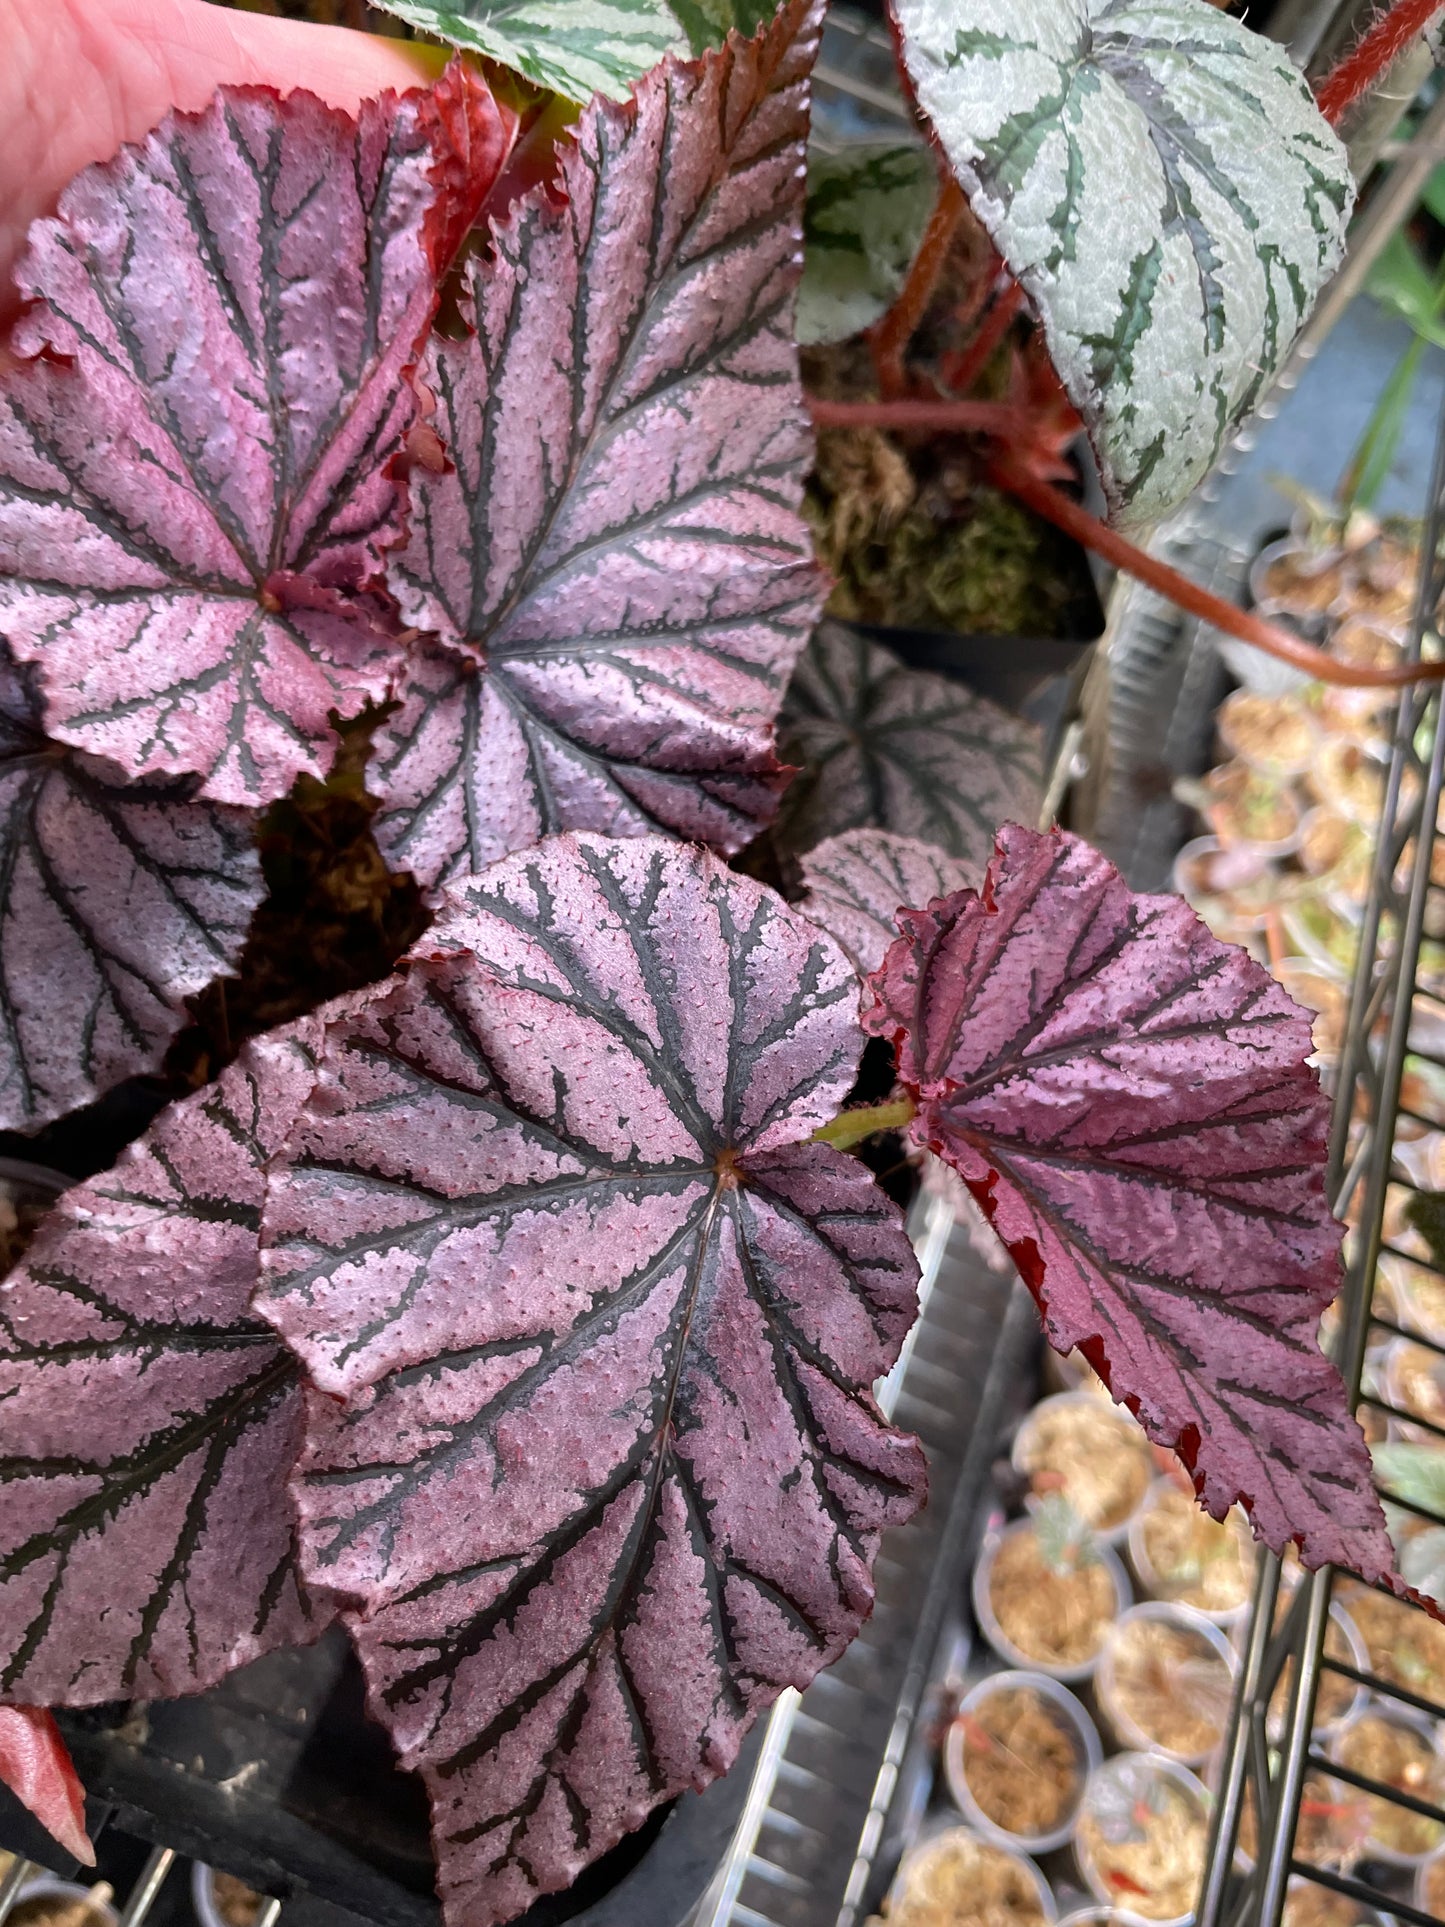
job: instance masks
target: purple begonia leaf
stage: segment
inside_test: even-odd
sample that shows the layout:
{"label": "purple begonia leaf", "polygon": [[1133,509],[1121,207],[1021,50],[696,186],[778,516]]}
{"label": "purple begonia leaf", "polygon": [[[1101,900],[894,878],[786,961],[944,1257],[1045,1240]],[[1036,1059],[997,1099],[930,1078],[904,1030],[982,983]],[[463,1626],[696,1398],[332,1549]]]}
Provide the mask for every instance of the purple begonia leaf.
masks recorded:
{"label": "purple begonia leaf", "polygon": [[1277,1551],[1296,1539],[1309,1566],[1335,1561],[1374,1579],[1390,1577],[1393,1561],[1365,1444],[1337,1372],[1318,1349],[1317,1324],[1339,1287],[1341,1226],[1331,1217],[1323,1184],[1329,1108],[1309,1067],[1310,1019],[1244,950],[1218,942],[1177,897],[1134,895],[1107,861],[1074,836],[1006,827],[983,887],[902,917],[903,933],[870,983],[877,997],[864,1026],[895,1041],[901,1078],[919,1102],[913,1134],[957,1169],[974,1193],[1039,1301],[1050,1342],[1063,1353],[1079,1345],[1156,1441],[1180,1452],[1206,1508],[1218,1518],[1237,1500],[1248,1508],[1257,1534]]}
{"label": "purple begonia leaf", "polygon": [[1036,821],[1042,801],[1042,739],[1037,729],[946,677],[912,669],[854,629],[832,620],[820,624],[798,664],[778,723],[782,755],[802,766],[787,795],[775,835],[788,850],[802,852],[843,831],[875,826],[927,843],[983,870],[998,823],[1008,820]]}
{"label": "purple begonia leaf", "polygon": [[436,636],[437,649],[415,658],[399,712],[380,729],[372,778],[384,804],[375,829],[384,854],[428,885],[473,871],[552,832],[581,828],[630,835],[664,831],[736,851],[771,817],[786,777],[774,755],[772,726],[790,670],[822,604],[822,583],[798,506],[813,452],[791,327],[800,267],[808,77],[820,28],[816,0],[790,0],[763,33],[688,64],[669,58],[638,83],[633,103],[592,102],[559,166],[565,205],[549,190],[529,195],[494,232],[492,256],[470,273],[476,334],[460,344],[435,339],[423,368],[452,468],[413,476],[409,545],[390,561],[388,579],[409,623]]}
{"label": "purple begonia leaf", "polygon": [[39,664],[48,733],[115,762],[129,776],[198,774],[206,798],[256,806],[283,794],[298,773],[324,774],[336,747],[328,712],[351,714],[386,690],[400,651],[352,597],[380,577],[383,549],[401,536],[403,499],[390,469],[416,413],[408,371],[432,319],[438,275],[506,156],[514,123],[460,67],[433,90],[363,103],[355,121],[307,94],[223,88],[202,114],[169,116],[146,141],[79,175],[62,196],[58,217],[37,223],[16,279],[33,303],[11,336],[17,363],[0,383],[0,629],[19,658]]}
{"label": "purple begonia leaf", "polygon": [[272,1177],[263,1238],[268,1279],[256,1302],[318,1381],[299,1484],[303,1571],[359,1604],[352,1626],[378,1714],[431,1791],[440,1884],[449,1915],[485,1927],[567,1882],[661,1801],[726,1771],[756,1710],[839,1655],[869,1611],[878,1536],[920,1503],[924,1473],[918,1444],[883,1424],[868,1388],[896,1355],[916,1308],[917,1268],[898,1213],[858,1163],[808,1139],[849,1090],[861,1046],[854,973],[830,939],[768,891],[692,845],[581,834],[554,838],[453,891],[402,982],[328,1030],[319,1085]]}
{"label": "purple begonia leaf", "polygon": [[797,908],[827,931],[851,957],[862,976],[877,970],[898,934],[897,912],[981,884],[984,867],[947,856],[932,845],[877,829],[859,829],[826,840],[801,858],[801,871],[807,891]]}
{"label": "purple begonia leaf", "polygon": [[313,1636],[331,1612],[299,1586],[294,1558],[294,1514],[286,1487],[304,1437],[303,1405],[297,1363],[248,1309],[259,1266],[258,1233],[265,1167],[312,1085],[317,1018],[252,1043],[216,1083],[165,1111],[109,1173],[66,1191],[0,1292],[0,1692],[7,1701],[73,1705],[198,1691],[261,1652]]}
{"label": "purple begonia leaf", "polygon": [[49,741],[41,732],[33,669],[15,666],[0,642],[0,1126],[28,1128],[44,1123],[128,1075],[157,1069],[182,1016],[183,1000],[235,965],[263,886],[248,816],[241,811],[191,800],[185,783],[123,785],[109,764]]}

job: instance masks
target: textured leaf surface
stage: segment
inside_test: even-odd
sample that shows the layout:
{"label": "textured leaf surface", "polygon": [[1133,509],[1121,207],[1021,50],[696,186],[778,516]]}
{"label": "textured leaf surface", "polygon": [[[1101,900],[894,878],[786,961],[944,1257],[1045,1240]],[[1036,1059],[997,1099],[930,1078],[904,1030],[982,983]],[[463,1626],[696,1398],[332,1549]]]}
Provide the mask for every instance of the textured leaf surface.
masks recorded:
{"label": "textured leaf surface", "polygon": [[543,195],[526,200],[495,234],[494,257],[472,275],[478,335],[464,344],[435,342],[425,371],[454,470],[414,479],[410,543],[389,571],[407,621],[440,637],[440,653],[418,658],[399,714],[381,731],[373,779],[387,802],[375,830],[388,859],[427,882],[472,871],[551,832],[582,828],[627,835],[663,830],[736,850],[771,816],[781,783],[770,731],[787,677],[821,605],[820,582],[797,505],[812,452],[792,342],[807,92],[818,22],[804,0],[792,0],[762,36],[690,65],[668,61],[639,85],[635,106],[592,105],[562,166],[565,207]]}
{"label": "textured leaf surface", "polygon": [[670,51],[679,51],[685,43],[678,21],[663,0],[376,0],[376,4],[417,28],[498,61],[543,86],[574,100],[586,101],[596,92],[625,99],[630,83],[642,76]]}
{"label": "textured leaf surface", "polygon": [[928,843],[982,871],[998,825],[1006,820],[1036,821],[1042,802],[1042,743],[1037,730],[949,679],[905,667],[890,653],[839,622],[820,623],[793,676],[779,726],[782,754],[803,767],[788,792],[777,835],[788,848],[802,852],[843,831],[873,826]]}
{"label": "textured leaf surface", "polygon": [[918,840],[875,829],[850,831],[825,841],[803,857],[801,867],[807,893],[798,907],[802,913],[828,931],[853,960],[862,975],[876,971],[898,934],[897,911],[922,905],[982,882],[982,866],[965,864]]}
{"label": "textured leaf surface", "polygon": [[1004,258],[1042,316],[1054,362],[1092,434],[1111,502],[1125,520],[1154,520],[1186,497],[1281,362],[1321,286],[1340,261],[1352,190],[1345,152],[1283,48],[1199,0],[896,0],[909,76],[955,172]]}
{"label": "textured leaf surface", "polygon": [[1260,1537],[1277,1550],[1295,1538],[1310,1566],[1332,1560],[1376,1579],[1393,1567],[1364,1441],[1337,1373],[1318,1350],[1317,1322],[1340,1285],[1340,1227],[1329,1215],[1323,1183],[1328,1107],[1309,1068],[1310,1019],[1244,951],[1218,942],[1178,898],[1133,895],[1110,864],[1075,837],[1007,828],[980,897],[970,891],[903,919],[904,931],[872,982],[878,999],[864,1025],[897,1042],[900,1074],[920,1105],[912,1131],[963,1175],[1041,1304],[1050,1341],[1063,1352],[1080,1345],[1156,1441],[1179,1450],[1214,1517],[1242,1500]]}
{"label": "textured leaf surface", "polygon": [[249,822],[240,811],[188,800],[184,784],[119,785],[107,764],[50,742],[41,733],[32,672],[15,668],[0,642],[0,1126],[33,1127],[87,1101],[124,1076],[157,1069],[182,1013],[182,1001],[235,964],[263,886]]}
{"label": "textured leaf surface", "polygon": [[829,938],[705,852],[657,838],[559,837],[457,888],[404,982],[328,1032],[322,1081],[270,1189],[266,1287],[257,1302],[318,1380],[299,1494],[306,1572],[361,1603],[353,1635],[404,1762],[425,1769],[445,1902],[475,1926],[509,1918],[611,1845],[661,1800],[726,1770],[757,1708],[840,1653],[870,1608],[870,1563],[881,1531],[918,1505],[924,1475],[917,1445],[882,1424],[867,1388],[895,1355],[915,1310],[916,1267],[897,1212],[856,1162],[808,1139],[850,1088],[860,1049],[854,973]]}
{"label": "textured leaf surface", "polygon": [[252,1045],[215,1085],[168,1109],[110,1173],[66,1192],[0,1293],[0,1689],[7,1698],[58,1705],[195,1692],[259,1653],[312,1635],[322,1617],[300,1594],[293,1567],[293,1513],[285,1488],[302,1442],[303,1414],[296,1364],[248,1310],[257,1275],[263,1162],[283,1137],[313,1080],[307,1021]]}
{"label": "textured leaf surface", "polygon": [[0,1778],[71,1856],[92,1867],[96,1856],[85,1829],[84,1792],[56,1723],[48,1710],[35,1707],[0,1707]]}
{"label": "textured leaf surface", "polygon": [[938,166],[928,148],[917,144],[857,143],[833,154],[811,151],[808,163],[804,272],[798,300],[796,335],[801,344],[838,342],[866,328],[882,316],[902,286],[937,198]]}
{"label": "textured leaf surface", "polygon": [[396,650],[345,597],[379,574],[382,548],[400,534],[400,496],[387,468],[411,422],[415,404],[405,374],[433,312],[436,278],[506,154],[512,128],[481,85],[457,71],[434,92],[364,103],[357,122],[305,94],[225,89],[202,115],[169,117],[146,142],[81,175],[63,195],[58,219],[38,223],[18,281],[37,302],[11,338],[21,361],[0,387],[0,629],[18,657],[40,665],[49,733],[118,764],[131,777],[196,773],[210,799],[256,805],[282,794],[299,772],[323,773],[336,746],[326,717],[384,693]]}

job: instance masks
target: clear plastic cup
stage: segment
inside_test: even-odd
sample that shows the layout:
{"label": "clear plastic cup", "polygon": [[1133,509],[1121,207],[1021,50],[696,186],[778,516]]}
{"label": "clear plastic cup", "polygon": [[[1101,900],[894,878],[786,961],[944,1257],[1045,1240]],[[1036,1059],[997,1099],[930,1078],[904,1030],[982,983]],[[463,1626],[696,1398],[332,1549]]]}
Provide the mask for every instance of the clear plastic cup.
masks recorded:
{"label": "clear plastic cup", "polygon": [[[1088,1776],[1104,1757],[1096,1727],[1078,1699],[1057,1680],[1039,1671],[1008,1670],[983,1679],[965,1696],[946,1734],[943,1753],[945,1774],[952,1797],[966,1818],[984,1838],[1034,1854],[1043,1854],[1064,1845],[1071,1835]],[[1075,1791],[1060,1821],[1036,1833],[1008,1829],[981,1806],[966,1772],[970,1721],[977,1722],[989,1702],[1006,1693],[1033,1693],[1069,1732],[1074,1744]],[[1028,1771],[1028,1763],[1020,1756],[1021,1770]]]}
{"label": "clear plastic cup", "polygon": [[1132,1927],[1189,1927],[1204,1871],[1212,1803],[1204,1786],[1192,1772],[1168,1758],[1127,1751],[1108,1760],[1091,1775],[1073,1842],[1076,1865],[1090,1893]]}
{"label": "clear plastic cup", "polygon": [[[1445,1807],[1445,1761],[1442,1757],[1438,1724],[1402,1705],[1378,1701],[1362,1709],[1338,1726],[1328,1745],[1328,1758],[1374,1779],[1382,1779],[1371,1756],[1359,1753],[1362,1738],[1375,1727],[1390,1729],[1412,1737],[1409,1762],[1423,1766],[1429,1777],[1407,1789],[1416,1797]],[[1445,1823],[1435,1823],[1378,1795],[1359,1792],[1357,1796],[1364,1802],[1368,1817],[1367,1850],[1370,1856],[1390,1866],[1414,1868],[1431,1859],[1445,1844]],[[1414,1825],[1421,1836],[1419,1847],[1406,1845],[1383,1830]]]}
{"label": "clear plastic cup", "polygon": [[43,1902],[83,1905],[87,1910],[86,1927],[118,1927],[118,1912],[107,1900],[94,1898],[90,1887],[48,1875],[42,1875],[26,1881],[21,1888],[9,1918],[20,1927],[26,1927]]}
{"label": "clear plastic cup", "polygon": [[[1202,1766],[1216,1750],[1226,1733],[1238,1658],[1222,1629],[1189,1608],[1152,1600],[1136,1605],[1118,1617],[1108,1636],[1094,1676],[1095,1697],[1102,1719],[1123,1747],[1156,1754],[1185,1766]],[[1190,1725],[1199,1731],[1199,1741],[1169,1743],[1159,1728],[1152,1730],[1142,1721],[1133,1668],[1148,1641],[1185,1656],[1171,1657],[1158,1694],[1161,1704],[1187,1711]]]}
{"label": "clear plastic cup", "polygon": [[904,1855],[891,1886],[886,1910],[893,1927],[907,1927],[911,1902],[931,1902],[930,1917],[934,1918],[950,1900],[956,1910],[949,1915],[956,1927],[974,1927],[974,1921],[960,1903],[976,1888],[981,1871],[1006,1865],[1015,1871],[1018,1889],[1030,1891],[1037,1897],[1039,1917],[1049,1927],[1057,1920],[1057,1909],[1051,1889],[1036,1866],[1025,1854],[982,1838],[968,1826],[951,1826],[921,1840]]}
{"label": "clear plastic cup", "polygon": [[235,1927],[223,1911],[215,1891],[215,1882],[218,1871],[201,1862],[192,1862],[190,1887],[193,1906],[202,1927]]}
{"label": "clear plastic cup", "polygon": [[1030,1411],[1016,1433],[1011,1456],[1014,1469],[1039,1493],[1060,1492],[1096,1536],[1109,1544],[1120,1544],[1153,1479],[1154,1467],[1149,1441],[1137,1422],[1121,1408],[1082,1391],[1047,1397]]}
{"label": "clear plastic cup", "polygon": [[[1129,1527],[1127,1540],[1131,1563],[1143,1594],[1154,1599],[1188,1606],[1222,1627],[1236,1624],[1248,1614],[1255,1561],[1253,1538],[1243,1514],[1233,1510],[1221,1524],[1204,1512],[1192,1493],[1170,1478],[1157,1479]],[[1159,1542],[1159,1525],[1177,1516],[1181,1529],[1187,1528],[1186,1546],[1196,1557],[1168,1571],[1160,1571],[1149,1548]]]}
{"label": "clear plastic cup", "polygon": [[1281,1918],[1281,1927],[1385,1927],[1393,1918],[1364,1903],[1300,1876],[1293,1876],[1288,1883],[1285,1905]]}
{"label": "clear plastic cup", "polygon": [[1271,696],[1241,688],[1230,693],[1218,708],[1215,721],[1220,741],[1228,754],[1237,757],[1262,774],[1271,778],[1292,777],[1310,768],[1320,732],[1311,713],[1295,694]]}
{"label": "clear plastic cup", "polygon": [[[1107,1610],[1098,1612],[1098,1639],[1076,1655],[1056,1639],[1052,1658],[1047,1650],[1029,1651],[1001,1623],[993,1602],[992,1577],[1003,1546],[1038,1533],[1035,1519],[1025,1517],[987,1539],[973,1571],[972,1596],[976,1620],[990,1646],[1009,1665],[1024,1670],[1036,1670],[1063,1682],[1082,1681],[1092,1674],[1107,1637],[1108,1626],[1132,1601],[1132,1591],[1123,1564],[1109,1546],[1091,1540],[1072,1571],[1058,1573],[1059,1610],[1066,1610],[1076,1598],[1086,1612],[1096,1595],[1102,1600],[1106,1581],[1112,1595]],[[1098,1569],[1103,1579],[1074,1584],[1078,1571]],[[1050,1624],[1058,1624],[1058,1612],[1051,1611],[1044,1616]],[[1041,1583],[1048,1584],[1047,1569]]]}

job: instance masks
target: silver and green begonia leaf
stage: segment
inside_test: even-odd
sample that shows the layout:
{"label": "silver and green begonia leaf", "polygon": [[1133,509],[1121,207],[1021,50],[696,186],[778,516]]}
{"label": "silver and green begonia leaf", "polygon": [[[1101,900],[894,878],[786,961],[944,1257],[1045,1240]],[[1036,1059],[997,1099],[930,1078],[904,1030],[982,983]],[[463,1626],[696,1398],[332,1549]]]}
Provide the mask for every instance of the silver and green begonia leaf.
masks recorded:
{"label": "silver and green begonia leaf", "polygon": [[1200,0],[894,0],[907,66],[918,98],[976,212],[1040,315],[1054,362],[1091,433],[1112,508],[1121,523],[1154,521],[1187,497],[1278,368],[1323,283],[1340,261],[1353,190],[1344,151],[1283,49]]}

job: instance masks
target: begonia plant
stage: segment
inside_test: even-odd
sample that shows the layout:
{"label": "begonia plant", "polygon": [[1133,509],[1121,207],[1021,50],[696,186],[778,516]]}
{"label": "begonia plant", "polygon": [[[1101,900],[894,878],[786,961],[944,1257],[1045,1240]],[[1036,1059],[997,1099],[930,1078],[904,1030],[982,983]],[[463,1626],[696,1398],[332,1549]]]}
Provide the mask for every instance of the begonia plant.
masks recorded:
{"label": "begonia plant", "polygon": [[[6,1125],[31,1130],[163,1058],[189,997],[234,966],[262,888],[253,835],[265,809],[334,762],[341,727],[369,717],[377,845],[426,891],[432,922],[387,977],[263,1034],[53,1210],[0,1291],[0,1774],[77,1850],[84,1816],[50,1709],[200,1691],[249,1659],[342,1622],[364,1667],[371,1710],[430,1793],[440,1892],[450,1927],[491,1927],[568,1882],[661,1803],[726,1771],[758,1710],[838,1656],[869,1613],[876,1548],[924,1502],[924,1456],[872,1399],[915,1317],[917,1270],[901,1214],[850,1149],[885,1127],[952,1167],[995,1225],[1061,1349],[1079,1346],[1216,1515],[1242,1503],[1263,1541],[1401,1588],[1360,1433],[1316,1333],[1340,1277],[1307,1015],[1175,899],[1140,896],[1076,836],[1039,828],[1039,741],[1018,719],[819,620],[826,588],[799,508],[813,444],[795,345],[818,0],[788,0],[766,21],[655,0],[539,0],[530,9],[395,0],[396,11],[522,73],[533,95],[458,61],[435,86],[342,115],[305,94],[234,88],[79,177],[32,235],[0,398],[0,1084]],[[953,172],[937,195],[912,161],[814,169],[812,232],[844,237],[807,326],[872,317],[963,184],[1031,301],[1121,513],[1156,512],[1189,488],[1277,362],[1339,252],[1350,191],[1338,142],[1278,52],[1207,5],[899,0],[903,58]],[[585,104],[544,173],[512,164],[546,87]],[[774,851],[800,903],[728,864],[777,816]],[[892,1049],[895,1095],[849,1108],[867,1038]],[[1133,180],[1128,233],[1094,214]]]}

